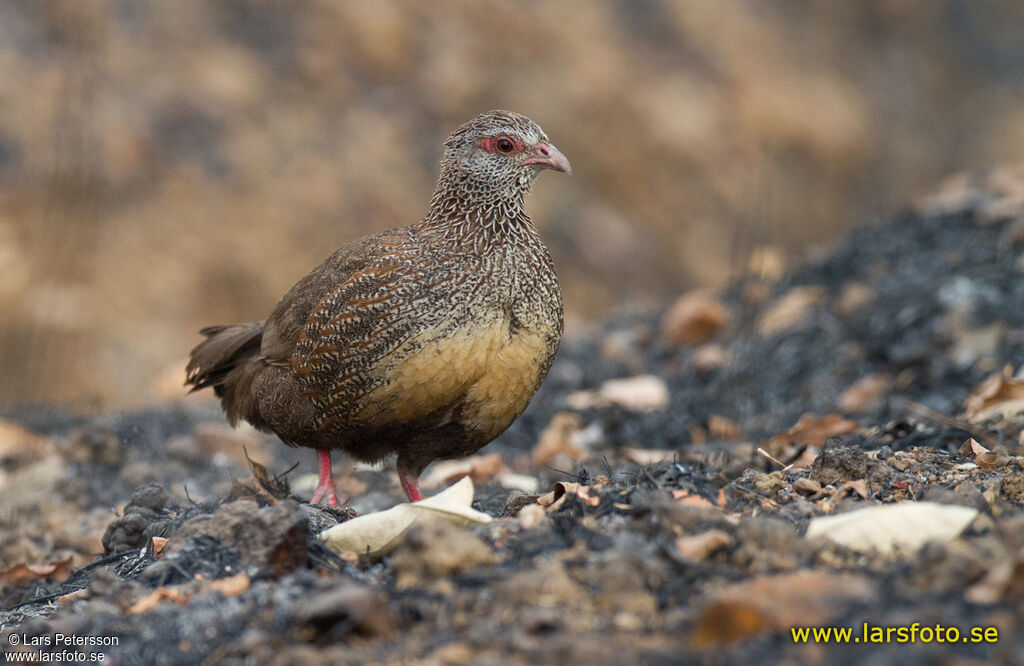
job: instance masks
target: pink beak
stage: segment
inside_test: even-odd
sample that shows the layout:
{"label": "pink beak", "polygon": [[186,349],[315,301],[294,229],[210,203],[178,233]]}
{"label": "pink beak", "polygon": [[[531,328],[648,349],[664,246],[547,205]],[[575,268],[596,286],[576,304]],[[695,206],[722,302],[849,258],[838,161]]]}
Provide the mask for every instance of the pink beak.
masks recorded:
{"label": "pink beak", "polygon": [[537,166],[540,169],[550,169],[572,175],[572,168],[570,162],[557,148],[550,144],[540,143],[527,155],[527,159],[522,162],[522,166],[531,165]]}

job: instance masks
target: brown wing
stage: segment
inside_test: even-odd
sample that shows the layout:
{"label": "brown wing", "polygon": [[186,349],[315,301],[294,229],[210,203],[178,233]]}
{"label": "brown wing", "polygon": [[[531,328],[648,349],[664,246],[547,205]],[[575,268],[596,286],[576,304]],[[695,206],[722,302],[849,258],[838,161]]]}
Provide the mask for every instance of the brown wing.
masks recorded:
{"label": "brown wing", "polygon": [[428,296],[420,273],[416,271],[412,245],[407,230],[401,230],[370,237],[335,254],[293,288],[268,319],[261,351],[268,362],[282,365],[286,362],[305,387],[309,398],[316,407],[318,429],[331,422],[345,422],[359,403],[359,399],[380,383],[379,365],[386,357],[411,336],[417,323],[413,315]]}

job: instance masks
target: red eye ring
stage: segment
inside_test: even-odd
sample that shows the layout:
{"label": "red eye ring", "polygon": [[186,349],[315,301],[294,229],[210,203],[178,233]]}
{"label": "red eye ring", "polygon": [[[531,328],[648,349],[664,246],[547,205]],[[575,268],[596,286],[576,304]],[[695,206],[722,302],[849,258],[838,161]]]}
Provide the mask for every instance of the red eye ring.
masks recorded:
{"label": "red eye ring", "polygon": [[514,142],[507,138],[501,137],[496,140],[494,145],[499,153],[508,154],[514,151],[515,147]]}

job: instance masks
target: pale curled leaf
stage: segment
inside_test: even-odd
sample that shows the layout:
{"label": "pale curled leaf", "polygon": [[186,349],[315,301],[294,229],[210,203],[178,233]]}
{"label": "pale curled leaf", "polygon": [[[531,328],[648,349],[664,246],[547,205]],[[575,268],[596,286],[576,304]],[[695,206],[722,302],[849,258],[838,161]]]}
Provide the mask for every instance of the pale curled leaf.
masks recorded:
{"label": "pale curled leaf", "polygon": [[996,417],[1010,418],[1024,411],[1024,379],[1019,379],[1001,374],[994,374],[981,383],[965,401],[964,418],[975,423],[980,423]]}
{"label": "pale curled leaf", "polygon": [[830,516],[815,517],[809,524],[806,535],[808,539],[822,537],[859,552],[877,551],[884,554],[896,551],[906,554],[913,553],[929,540],[950,541],[956,538],[978,514],[978,510],[974,508],[925,502],[904,502],[877,506]]}
{"label": "pale curled leaf", "polygon": [[572,482],[556,482],[553,487],[553,490],[537,498],[536,503],[546,508],[549,513],[556,511],[564,504],[567,496],[574,495],[583,502],[591,506],[597,506],[601,498],[589,496],[589,492],[590,486],[582,486],[581,484]]}
{"label": "pale curled leaf", "polygon": [[992,470],[996,465],[998,456],[995,452],[991,451],[982,445],[973,438],[968,438],[958,451],[959,454],[973,459],[980,469],[987,471]]}
{"label": "pale curled leaf", "polygon": [[475,488],[469,477],[465,477],[440,493],[418,502],[400,504],[386,511],[360,516],[334,526],[320,533],[320,537],[328,547],[337,552],[351,551],[373,557],[381,557],[392,551],[401,541],[404,535],[413,525],[433,521],[442,521],[461,526],[477,523],[490,523],[492,519],[490,515],[471,509]]}

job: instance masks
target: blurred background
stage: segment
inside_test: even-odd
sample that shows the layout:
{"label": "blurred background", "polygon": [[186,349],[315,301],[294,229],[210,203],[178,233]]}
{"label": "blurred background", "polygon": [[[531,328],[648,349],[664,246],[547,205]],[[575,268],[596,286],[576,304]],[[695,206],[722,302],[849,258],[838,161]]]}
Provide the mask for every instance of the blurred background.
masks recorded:
{"label": "blurred background", "polygon": [[955,171],[1020,161],[1024,141],[1024,4],[967,0],[764,1],[500,2],[181,0],[6,0],[0,9],[0,406],[58,402],[80,410],[127,407],[180,394],[185,359],[202,325],[262,319],[289,286],[339,246],[362,235],[412,223],[422,215],[434,184],[441,143],[453,128],[487,108],[512,108],[535,119],[574,164],[574,177],[542,176],[529,207],[555,257],[573,331],[630,303],[661,303],[696,285],[718,286],[750,269],[752,256],[795,257],[862,221],[900,209]]}

